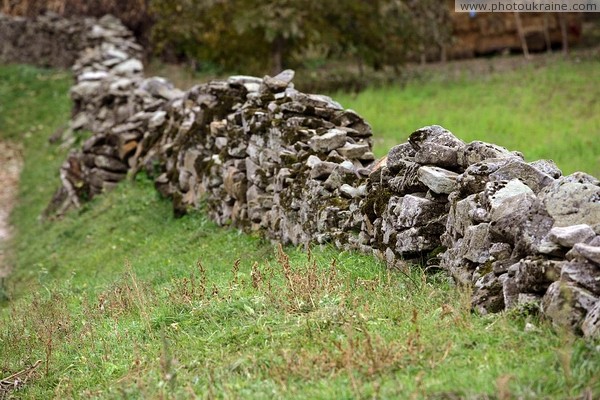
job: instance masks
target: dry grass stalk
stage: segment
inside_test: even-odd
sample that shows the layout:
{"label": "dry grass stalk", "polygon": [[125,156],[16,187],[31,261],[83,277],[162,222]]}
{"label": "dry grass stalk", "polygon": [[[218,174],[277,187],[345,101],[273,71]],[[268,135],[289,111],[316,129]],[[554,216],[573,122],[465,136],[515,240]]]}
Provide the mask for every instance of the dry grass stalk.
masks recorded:
{"label": "dry grass stalk", "polygon": [[[253,266],[252,273],[252,286],[265,294],[274,303],[293,313],[306,313],[318,308],[320,300],[328,295],[339,291],[343,283],[337,272],[336,261],[333,260],[328,268],[320,268],[309,250],[307,254],[307,263],[296,267],[292,266],[288,255],[284,251],[280,244],[277,249],[276,259],[277,269],[268,264],[264,271],[260,271],[257,265]],[[279,290],[273,290],[273,281],[277,276],[282,276],[284,284]]]}
{"label": "dry grass stalk", "polygon": [[0,400],[2,400],[9,397],[10,392],[12,392],[21,389],[34,375],[37,369],[42,362],[42,360],[37,360],[33,365],[25,369],[0,380]]}

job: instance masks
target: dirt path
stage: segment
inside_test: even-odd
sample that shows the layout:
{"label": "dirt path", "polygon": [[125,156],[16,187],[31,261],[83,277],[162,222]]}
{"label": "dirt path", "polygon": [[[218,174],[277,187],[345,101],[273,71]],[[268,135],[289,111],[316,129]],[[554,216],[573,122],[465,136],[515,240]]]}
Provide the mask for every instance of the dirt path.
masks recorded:
{"label": "dirt path", "polygon": [[19,175],[22,167],[21,147],[11,142],[4,142],[0,141],[0,278],[7,276],[11,269],[6,257],[7,245],[8,240],[11,234],[11,228],[9,224],[9,217],[12,209],[17,199]]}

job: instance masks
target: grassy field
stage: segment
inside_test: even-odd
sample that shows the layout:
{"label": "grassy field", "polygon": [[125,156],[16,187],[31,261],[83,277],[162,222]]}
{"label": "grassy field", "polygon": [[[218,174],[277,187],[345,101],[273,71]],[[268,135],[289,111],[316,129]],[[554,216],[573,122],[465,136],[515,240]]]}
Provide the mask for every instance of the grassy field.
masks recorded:
{"label": "grassy field", "polygon": [[[600,396],[600,345],[555,330],[537,316],[522,309],[485,317],[470,313],[469,292],[453,286],[441,275],[425,275],[417,266],[408,271],[388,271],[371,257],[327,248],[302,249],[277,247],[259,238],[216,226],[200,211],[176,220],[172,217],[170,202],[159,197],[146,177],[140,177],[95,200],[59,221],[41,223],[38,218],[57,185],[57,170],[66,154],[46,140],[69,116],[68,88],[71,82],[69,74],[26,67],[0,66],[0,138],[23,142],[26,162],[22,176],[21,201],[12,217],[17,230],[12,249],[15,273],[0,286],[0,379],[42,360],[37,370],[18,395],[24,398],[339,398],[571,398]],[[598,87],[574,76],[585,72],[599,77],[592,65],[565,64],[539,71],[522,81],[513,76],[469,83],[414,84],[402,89],[371,90],[353,99],[338,96],[344,105],[353,107],[370,119],[378,136],[378,151],[404,139],[416,127],[433,123],[445,124],[457,134],[479,131],[475,138],[497,142],[533,155],[527,145],[552,154],[561,166],[598,172]],[[543,131],[503,141],[489,133],[495,120],[499,131],[528,133],[527,128],[550,117],[547,108],[565,113],[551,129],[569,134],[570,143],[581,143],[579,147],[552,148]],[[567,76],[553,86],[554,98],[539,106],[537,80],[554,83],[561,70]],[[488,124],[455,125],[479,103],[478,110],[488,116]],[[501,103],[487,111],[482,104],[492,104],[495,89],[505,93],[523,93],[503,108]],[[499,124],[522,108],[522,120]],[[570,98],[569,116],[555,101]],[[433,118],[437,106],[445,116]],[[560,162],[572,158],[568,167]]]}

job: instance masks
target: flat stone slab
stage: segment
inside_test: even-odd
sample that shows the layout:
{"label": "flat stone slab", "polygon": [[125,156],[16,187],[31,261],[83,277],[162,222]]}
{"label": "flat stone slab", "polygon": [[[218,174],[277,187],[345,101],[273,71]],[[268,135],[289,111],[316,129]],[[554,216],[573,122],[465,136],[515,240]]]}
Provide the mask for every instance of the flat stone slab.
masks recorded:
{"label": "flat stone slab", "polygon": [[572,247],[578,243],[584,243],[596,236],[594,231],[587,223],[563,227],[555,227],[550,230],[549,237],[551,241],[565,247]]}
{"label": "flat stone slab", "polygon": [[440,194],[450,194],[455,188],[458,174],[441,168],[428,166],[422,166],[417,172],[419,181],[421,182],[434,192]]}
{"label": "flat stone slab", "polygon": [[518,179],[513,179],[507,182],[490,182],[486,184],[485,195],[486,200],[491,212],[492,212],[508,199],[522,194],[533,195],[534,193],[531,188],[530,188]]}
{"label": "flat stone slab", "polygon": [[[573,250],[575,253],[580,255],[592,262],[600,266],[600,247],[596,246],[592,246],[587,244],[581,243],[576,243],[573,248]],[[600,270],[598,279],[600,279]]]}
{"label": "flat stone slab", "polygon": [[309,142],[310,147],[316,152],[328,152],[332,150],[338,149],[346,144],[347,137],[347,133],[345,131],[338,129],[330,129],[328,132],[322,135],[312,137]]}
{"label": "flat stone slab", "polygon": [[337,151],[340,155],[346,158],[353,159],[357,159],[363,156],[366,152],[370,151],[369,145],[363,144],[357,144],[347,143],[342,147],[338,148]]}

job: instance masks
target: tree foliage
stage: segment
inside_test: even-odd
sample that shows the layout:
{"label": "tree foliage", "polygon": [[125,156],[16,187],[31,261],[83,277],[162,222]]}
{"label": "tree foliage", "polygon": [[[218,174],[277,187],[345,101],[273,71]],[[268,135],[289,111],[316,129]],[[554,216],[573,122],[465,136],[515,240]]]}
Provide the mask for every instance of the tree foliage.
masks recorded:
{"label": "tree foliage", "polygon": [[[34,16],[49,10],[66,16],[75,15],[101,16],[107,13],[114,14],[123,20],[146,46],[152,45],[155,52],[175,61],[190,61],[195,64],[248,73],[275,72],[288,67],[298,67],[316,53],[322,58],[353,60],[360,66],[366,65],[378,68],[386,66],[399,66],[409,58],[418,58],[422,54],[438,53],[450,37],[449,0],[337,0],[333,1],[311,0],[127,0],[2,0],[1,12],[17,15]],[[151,38],[146,37],[151,28]]]}
{"label": "tree foliage", "polygon": [[273,72],[303,63],[309,49],[319,48],[326,58],[352,58],[362,65],[366,64],[378,68],[385,66],[399,66],[410,56],[427,50],[432,46],[442,47],[449,37],[447,19],[448,9],[445,2],[430,0],[339,0],[332,3],[314,0],[150,0],[150,9],[156,22],[153,29],[153,38],[158,51],[180,59],[189,59],[220,66],[225,69],[255,72],[269,70]]}

